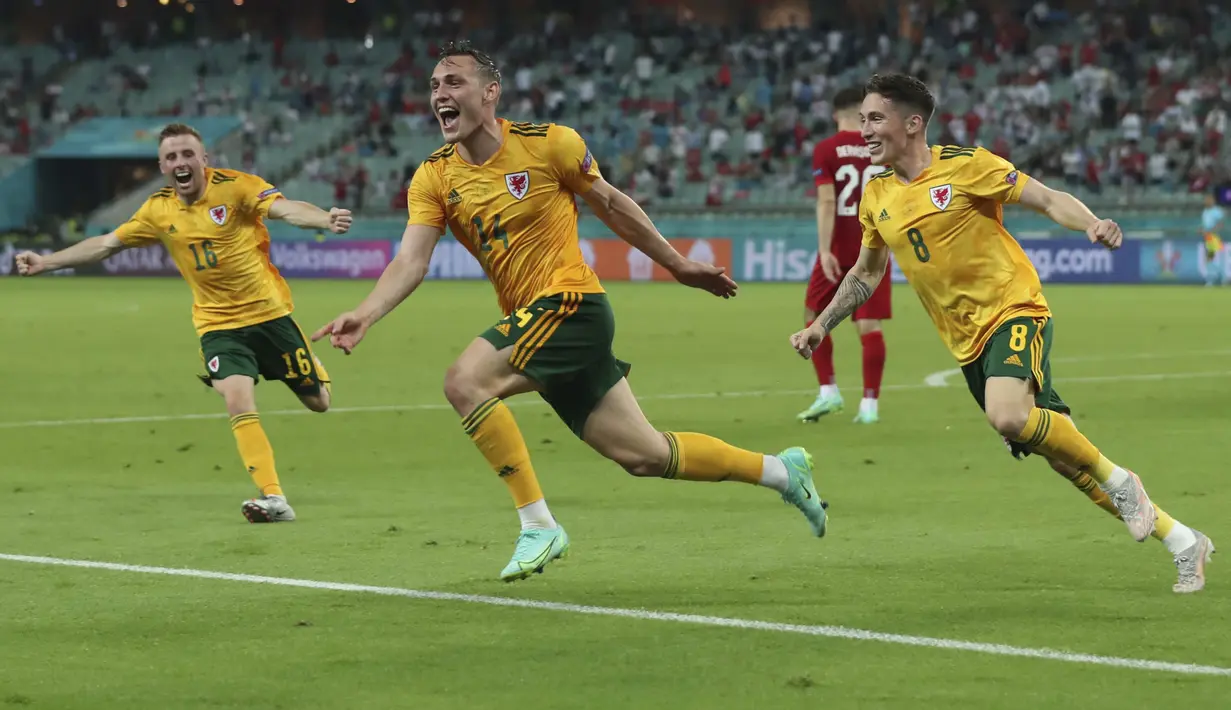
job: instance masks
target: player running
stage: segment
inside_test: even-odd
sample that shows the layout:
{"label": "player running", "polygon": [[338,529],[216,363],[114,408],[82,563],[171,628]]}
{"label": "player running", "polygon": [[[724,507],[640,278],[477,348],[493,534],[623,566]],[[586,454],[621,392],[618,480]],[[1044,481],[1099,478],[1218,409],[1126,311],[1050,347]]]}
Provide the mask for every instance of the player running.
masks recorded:
{"label": "player running", "polygon": [[499,575],[505,582],[525,578],[566,553],[570,539],[548,509],[523,438],[505,398],[537,391],[579,438],[635,476],[700,481],[739,481],[771,488],[802,511],[816,537],[825,535],[826,513],[813,483],[811,456],[797,447],[773,456],[742,450],[703,434],[659,432],[645,418],[626,379],[630,366],[613,355],[614,316],[603,287],[580,253],[574,195],[580,195],[613,232],[669,270],[680,283],[726,298],[735,295],[737,286],[720,268],[686,259],[667,243],[635,202],[602,179],[598,165],[575,130],[556,124],[511,123],[495,116],[502,89],[499,70],[489,56],[461,42],[445,48],[431,78],[431,103],[447,144],[424,161],[408,189],[408,221],[399,253],[363,303],[313,334],[313,341],[329,335],[332,345],[350,354],[370,327],[410,295],[424,280],[435,245],[447,227],[478,260],[495,288],[504,317],[470,343],[445,375],[444,394],[462,419],[463,429],[511,492],[522,526],[512,558]]}
{"label": "player running", "polygon": [[1097,218],[1083,203],[1067,193],[1051,190],[985,149],[928,146],[925,133],[936,103],[925,85],[913,77],[898,74],[873,76],[861,107],[862,132],[874,161],[890,168],[869,182],[859,211],[863,232],[861,253],[831,303],[810,327],[791,336],[791,344],[802,357],[810,357],[831,329],[869,299],[884,275],[891,250],[944,341],[961,365],[971,393],[1017,457],[1037,452],[1080,488],[1118,514],[1137,542],[1153,535],[1171,551],[1179,574],[1175,593],[1197,592],[1204,587],[1206,563],[1215,549],[1209,538],[1177,521],[1152,503],[1137,475],[1111,462],[1077,430],[1052,383],[1049,360],[1053,329],[1052,314],[1043,295],[1038,275],[1021,247],[1002,225],[1002,203],[1020,203],[1114,250],[1121,244],[1121,231],[1114,221]]}
{"label": "player running", "polygon": [[269,233],[262,219],[280,219],[296,226],[345,233],[353,220],[348,210],[335,208],[327,212],[311,204],[285,199],[279,190],[255,175],[208,167],[208,157],[199,133],[188,125],[172,123],[159,133],[159,168],[171,184],[150,196],[129,221],[110,233],[89,238],[47,257],[28,251],[15,257],[19,274],[28,276],[99,261],[125,249],[162,243],[193,292],[193,322],[199,336],[204,374],[199,378],[224,398],[241,458],[261,495],[242,504],[243,515],[252,523],[293,521],[296,517],[281,487],[270,442],[262,428],[254,399],[257,379],[282,380],[309,410],[322,413],[330,407],[331,380],[290,314],[293,307],[289,286],[269,260]]}
{"label": "player running", "polygon": [[[859,108],[864,94],[861,88],[847,88],[837,93],[833,101],[834,117],[839,132],[816,145],[813,158],[813,174],[817,188],[818,258],[810,279],[805,300],[805,326],[810,325],[832,300],[845,274],[854,266],[859,254],[861,235],[858,210],[864,187],[871,178],[883,170],[883,166],[871,164],[868,149],[859,131]],[[855,421],[859,423],[878,422],[878,400],[887,353],[880,321],[891,318],[891,282],[884,278],[870,298],[853,313],[853,322],[861,338],[863,361],[863,397]],[[811,357],[820,388],[818,395],[810,407],[796,416],[801,422],[815,422],[825,415],[841,411],[845,405],[835,380],[832,338],[827,334]]]}

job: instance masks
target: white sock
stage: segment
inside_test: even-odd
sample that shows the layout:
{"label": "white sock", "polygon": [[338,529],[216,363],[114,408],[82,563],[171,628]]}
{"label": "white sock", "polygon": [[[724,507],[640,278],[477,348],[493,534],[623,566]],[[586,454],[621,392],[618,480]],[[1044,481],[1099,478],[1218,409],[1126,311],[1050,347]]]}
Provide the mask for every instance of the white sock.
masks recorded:
{"label": "white sock", "polygon": [[835,384],[831,384],[829,385],[821,385],[819,389],[819,396],[823,398],[835,398],[840,397],[839,387]]}
{"label": "white sock", "polygon": [[1106,482],[1099,484],[1104,491],[1108,491],[1125,483],[1128,479],[1128,473],[1122,468],[1117,466]]}
{"label": "white sock", "polygon": [[785,492],[789,485],[789,475],[786,466],[777,456],[764,455],[763,462],[762,476],[760,484],[762,486],[768,487],[779,492]]}
{"label": "white sock", "polygon": [[878,399],[866,397],[861,400],[860,407],[860,413],[876,414],[878,410]]}
{"label": "white sock", "polygon": [[1196,537],[1194,531],[1185,525],[1177,521],[1171,531],[1162,541],[1169,552],[1174,555],[1179,554],[1196,543]]}
{"label": "white sock", "polygon": [[539,500],[517,509],[521,524],[522,530],[541,529],[551,530],[557,528],[557,523],[551,514],[544,499]]}

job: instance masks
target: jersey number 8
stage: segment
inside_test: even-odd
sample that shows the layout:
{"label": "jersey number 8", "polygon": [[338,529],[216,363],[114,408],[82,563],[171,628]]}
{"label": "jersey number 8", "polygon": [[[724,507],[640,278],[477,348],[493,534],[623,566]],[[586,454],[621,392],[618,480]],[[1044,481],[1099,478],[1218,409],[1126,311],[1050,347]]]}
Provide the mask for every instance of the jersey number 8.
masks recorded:
{"label": "jersey number 8", "polygon": [[869,180],[884,170],[883,166],[877,165],[869,165],[861,171],[855,166],[850,164],[844,164],[835,172],[835,181],[842,184],[842,188],[837,197],[836,215],[849,217],[856,215],[858,211],[858,202],[853,200],[856,187],[861,195]]}
{"label": "jersey number 8", "polygon": [[930,261],[930,252],[921,232],[916,228],[911,228],[907,230],[907,239],[911,246],[918,261],[924,263]]}

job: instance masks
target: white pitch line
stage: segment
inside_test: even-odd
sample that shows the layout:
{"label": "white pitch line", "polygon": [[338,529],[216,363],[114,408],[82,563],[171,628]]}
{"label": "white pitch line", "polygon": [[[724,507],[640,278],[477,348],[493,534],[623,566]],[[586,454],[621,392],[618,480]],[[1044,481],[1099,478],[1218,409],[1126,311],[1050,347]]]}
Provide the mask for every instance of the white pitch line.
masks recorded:
{"label": "white pitch line", "polygon": [[962,370],[959,368],[952,368],[932,373],[925,377],[924,384],[929,387],[940,387],[938,388],[948,387],[950,378],[961,374]]}
{"label": "white pitch line", "polygon": [[[1231,350],[1222,349],[1219,350],[1187,351],[1182,353],[1129,353],[1125,354],[1064,357],[1052,358],[1052,363],[1079,363],[1136,360],[1148,360],[1187,357],[1219,356],[1231,354]],[[961,368],[953,368],[935,372],[926,376],[924,382],[928,387],[947,387],[951,378],[961,374]]]}
{"label": "white pitch line", "polygon": [[[35,420],[0,422],[0,430],[10,429],[165,422],[216,419],[226,419],[230,415],[222,413],[203,413],[49,420]],[[1058,378],[1056,382],[1064,384],[1108,382],[1130,382],[1208,378],[1231,376],[1231,370],[1214,371],[1093,376],[1070,378]],[[815,388],[792,390],[763,390],[751,391],[653,394],[637,396],[639,401],[659,401],[790,396],[797,396],[815,393]],[[451,406],[444,403],[421,403],[343,407],[332,407],[327,414],[368,413],[414,411],[450,410]],[[299,408],[261,411],[261,417],[313,414],[309,410]],[[885,385],[882,390],[894,391],[927,389],[938,386],[926,381],[920,384]],[[509,401],[510,407],[544,406],[545,402],[534,399]]]}
{"label": "white pitch line", "polygon": [[377,595],[436,601],[443,601],[641,620],[792,634],[971,652],[983,654],[1049,660],[1071,663],[1193,675],[1231,677],[1231,668],[1079,653],[1043,648],[1036,648],[879,632],[842,626],[789,624],[736,618],[696,615],[639,609],[595,606],[481,595],[433,591],[231,573],[181,568],[172,568],[0,553],[0,560],[23,563],[183,577]]}

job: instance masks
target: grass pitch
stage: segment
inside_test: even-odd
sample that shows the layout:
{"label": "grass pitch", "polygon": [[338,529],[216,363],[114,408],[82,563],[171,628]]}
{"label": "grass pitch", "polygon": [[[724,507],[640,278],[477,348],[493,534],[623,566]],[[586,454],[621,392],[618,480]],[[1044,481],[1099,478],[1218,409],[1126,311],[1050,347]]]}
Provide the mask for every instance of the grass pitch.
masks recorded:
{"label": "grass pitch", "polygon": [[[507,492],[466,439],[440,391],[444,370],[470,339],[500,316],[486,283],[430,283],[371,333],[353,357],[321,350],[335,382],[333,413],[307,414],[279,383],[261,383],[257,396],[283,481],[301,519],[292,525],[252,526],[238,512],[253,488],[240,465],[219,399],[193,379],[200,368],[186,287],[174,280],[67,279],[1,280],[5,395],[0,401],[0,553],[159,566],[853,629],[1231,668],[1227,574],[1216,557],[1207,591],[1185,598],[1170,593],[1175,568],[1157,541],[1134,545],[1125,530],[1039,461],[1013,462],[972,401],[911,291],[897,288],[880,425],[851,424],[859,392],[858,340],[847,325],[836,334],[838,373],[849,411],[811,426],[793,421],[816,389],[812,371],[786,344],[799,322],[803,285],[749,285],[730,303],[670,285],[612,285],[620,357],[635,363],[631,383],[659,428],[702,431],[759,451],[803,444],[817,457],[819,488],[832,504],[829,536],[812,539],[801,516],[768,491],[747,486],[632,479],[581,444],[532,396],[514,407],[552,508],[573,538],[572,557],[522,584],[497,582],[518,530]],[[274,585],[0,561],[0,708],[468,708],[924,708],[1220,707],[1231,692],[1231,678],[1090,665],[1078,657],[1047,660],[782,632]],[[1057,316],[1054,376],[1080,427],[1112,458],[1140,472],[1155,499],[1177,517],[1231,546],[1225,436],[1231,376],[1227,291],[1195,288],[1053,287],[1046,289]],[[299,322],[310,331],[360,300],[370,282],[293,282]]]}

